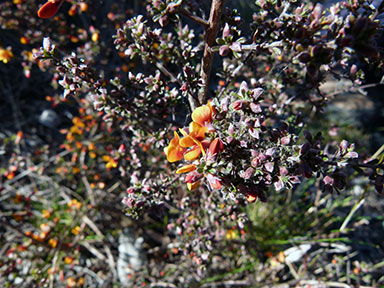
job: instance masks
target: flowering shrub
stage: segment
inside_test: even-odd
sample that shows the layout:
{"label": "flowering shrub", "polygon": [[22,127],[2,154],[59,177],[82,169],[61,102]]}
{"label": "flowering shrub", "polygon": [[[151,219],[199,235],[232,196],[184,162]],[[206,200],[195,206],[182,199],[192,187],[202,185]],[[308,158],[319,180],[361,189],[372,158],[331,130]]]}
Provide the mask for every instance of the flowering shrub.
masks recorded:
{"label": "flowering shrub", "polygon": [[[123,1],[100,3],[96,1],[50,0],[45,3],[13,0],[0,3],[0,24],[3,29],[17,31],[20,44],[14,47],[11,42],[0,43],[0,69],[10,69],[10,65],[17,65],[28,79],[37,75],[47,75],[42,90],[53,109],[63,107],[69,119],[59,130],[63,137],[56,139],[54,144],[41,149],[29,148],[27,133],[17,132],[2,145],[5,152],[1,184],[13,202],[5,208],[14,216],[1,218],[13,229],[19,231],[17,243],[7,250],[8,259],[1,271],[3,277],[17,283],[23,257],[31,262],[40,244],[45,254],[33,264],[34,273],[41,273],[30,281],[36,285],[64,281],[68,287],[83,286],[88,281],[95,283],[101,277],[80,269],[85,249],[95,256],[92,262],[96,267],[108,259],[109,268],[98,268],[111,281],[117,281],[113,253],[104,244],[121,232],[117,216],[110,216],[111,228],[103,223],[105,215],[119,209],[140,223],[156,226],[156,232],[162,235],[162,243],[149,258],[149,266],[126,276],[134,287],[155,281],[167,274],[170,285],[196,285],[201,279],[239,263],[248,267],[257,253],[250,243],[259,243],[254,232],[257,226],[252,210],[257,205],[273,205],[290,193],[304,190],[306,185],[326,193],[340,192],[351,185],[351,177],[364,176],[380,194],[383,189],[382,149],[374,154],[337,137],[326,124],[315,132],[316,118],[324,112],[332,97],[320,88],[329,77],[350,81],[354,86],[363,89],[372,66],[382,76],[383,58],[378,36],[382,28],[378,18],[383,9],[365,1],[347,1],[336,3],[327,9],[320,4],[270,0],[258,1],[251,20],[243,20],[241,10],[225,8],[225,1],[213,0],[210,7],[195,1],[148,0],[145,7],[130,7]],[[24,185],[33,185],[33,180],[24,178],[31,173],[49,178],[60,193],[47,207],[37,204],[43,196],[31,188],[21,195],[15,191]],[[256,267],[252,267],[238,277],[246,279]],[[37,182],[36,191],[44,190],[44,182]],[[89,240],[99,236],[94,248]],[[312,201],[306,197],[303,206]],[[106,257],[97,249],[104,249]]]}

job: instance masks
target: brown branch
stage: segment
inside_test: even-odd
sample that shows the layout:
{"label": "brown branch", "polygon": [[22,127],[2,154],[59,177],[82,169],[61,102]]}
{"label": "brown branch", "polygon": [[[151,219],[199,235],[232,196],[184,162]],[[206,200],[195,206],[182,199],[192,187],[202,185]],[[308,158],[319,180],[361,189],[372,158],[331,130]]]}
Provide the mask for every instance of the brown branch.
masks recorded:
{"label": "brown branch", "polygon": [[186,9],[182,7],[180,7],[179,10],[180,13],[189,18],[195,22],[202,26],[206,29],[210,26],[209,25],[208,21],[197,16],[192,14]]}
{"label": "brown branch", "polygon": [[201,64],[201,78],[203,81],[203,85],[202,89],[199,93],[198,99],[200,105],[206,103],[208,99],[208,94],[209,80],[212,66],[212,62],[214,53],[211,48],[215,45],[215,40],[217,36],[220,26],[220,20],[225,3],[225,0],[212,0],[211,8],[210,12],[209,21],[208,20],[209,25],[206,30],[205,37],[205,46],[204,53]]}

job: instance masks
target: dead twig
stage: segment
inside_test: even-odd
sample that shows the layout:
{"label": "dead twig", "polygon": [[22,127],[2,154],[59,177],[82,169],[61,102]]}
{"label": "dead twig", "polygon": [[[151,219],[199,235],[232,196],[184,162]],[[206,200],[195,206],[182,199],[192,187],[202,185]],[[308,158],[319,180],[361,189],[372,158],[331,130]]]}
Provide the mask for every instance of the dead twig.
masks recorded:
{"label": "dead twig", "polygon": [[[104,245],[103,247],[105,252],[107,255],[107,260],[112,272],[114,281],[118,280],[117,279],[117,275],[115,267],[116,267],[116,263],[114,259],[111,251],[108,245]],[[105,237],[104,235],[96,225],[90,218],[85,215],[84,217],[83,215],[83,222],[89,226],[98,236],[104,239]]]}
{"label": "dead twig", "polygon": [[96,204],[94,194],[94,192],[89,183],[89,182],[85,176],[82,176],[82,182],[83,182],[87,192],[88,197],[92,206],[95,206]]}
{"label": "dead twig", "polygon": [[223,287],[221,286],[228,287],[240,287],[245,286],[243,287],[248,287],[252,284],[248,281],[244,280],[227,280],[229,281],[224,281],[211,283],[207,283],[202,285],[201,288],[208,288]]}
{"label": "dead twig", "polygon": [[97,249],[93,246],[88,243],[88,242],[85,241],[81,243],[82,246],[87,249],[91,253],[99,259],[103,261],[106,261],[107,259],[105,255],[103,254]]}

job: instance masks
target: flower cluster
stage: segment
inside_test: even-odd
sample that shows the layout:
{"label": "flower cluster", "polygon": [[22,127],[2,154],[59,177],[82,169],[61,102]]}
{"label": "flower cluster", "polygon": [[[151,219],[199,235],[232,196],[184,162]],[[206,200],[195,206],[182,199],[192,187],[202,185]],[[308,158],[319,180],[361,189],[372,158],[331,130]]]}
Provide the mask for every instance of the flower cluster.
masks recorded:
{"label": "flower cluster", "polygon": [[179,130],[183,137],[181,139],[178,133],[174,130],[174,137],[164,151],[169,162],[176,162],[184,159],[193,163],[179,168],[175,174],[188,173],[185,179],[188,189],[192,190],[198,186],[200,180],[205,176],[212,190],[213,189],[220,189],[222,185],[221,179],[215,175],[209,172],[208,165],[205,165],[215,161],[218,153],[224,150],[224,145],[221,139],[219,138],[212,139],[206,136],[207,133],[212,135],[215,131],[215,130],[212,124],[214,112],[214,108],[209,101],[208,104],[199,107],[194,110],[192,114],[192,121],[188,127]]}

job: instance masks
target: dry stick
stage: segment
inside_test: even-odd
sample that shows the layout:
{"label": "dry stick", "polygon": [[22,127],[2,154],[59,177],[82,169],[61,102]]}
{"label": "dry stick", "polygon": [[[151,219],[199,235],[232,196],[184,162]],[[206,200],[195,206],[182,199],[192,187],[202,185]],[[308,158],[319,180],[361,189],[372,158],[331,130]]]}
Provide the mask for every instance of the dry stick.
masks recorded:
{"label": "dry stick", "polygon": [[[117,280],[117,276],[115,268],[116,266],[112,253],[108,245],[104,244],[104,249],[107,255],[108,263],[111,269],[111,271],[113,275],[113,279],[116,280]],[[98,236],[104,239],[105,237],[104,235],[93,221],[85,215],[84,217],[83,215],[83,222],[87,224]]]}
{"label": "dry stick", "polygon": [[208,99],[209,81],[214,53],[211,48],[215,45],[215,40],[217,36],[219,30],[220,24],[220,19],[224,8],[225,0],[212,0],[210,15],[208,21],[209,25],[206,29],[205,38],[205,44],[204,53],[201,64],[201,78],[203,81],[203,87],[199,94],[198,99],[200,105],[206,103]]}

